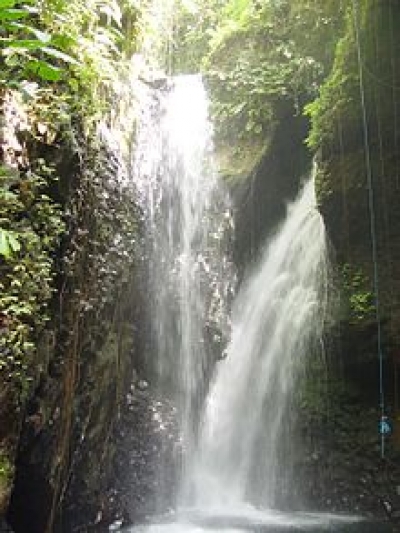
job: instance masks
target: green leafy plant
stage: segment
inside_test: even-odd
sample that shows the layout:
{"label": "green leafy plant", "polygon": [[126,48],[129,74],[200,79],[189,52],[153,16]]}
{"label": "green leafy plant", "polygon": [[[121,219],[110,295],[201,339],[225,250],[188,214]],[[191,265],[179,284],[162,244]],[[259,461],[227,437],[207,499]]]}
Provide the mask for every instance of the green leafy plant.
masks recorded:
{"label": "green leafy plant", "polygon": [[0,0],[0,84],[6,87],[21,88],[27,82],[37,82],[39,86],[37,93],[39,102],[42,92],[51,89],[46,95],[47,105],[57,108],[59,99],[67,106],[69,116],[80,117],[88,130],[93,129],[98,120],[108,112],[113,95],[120,85],[120,79],[129,68],[130,55],[135,49],[138,7],[129,0],[92,0],[85,2],[78,0],[48,0],[20,2],[16,0]]}
{"label": "green leafy plant", "polygon": [[351,321],[357,323],[365,320],[371,318],[375,310],[374,297],[371,287],[371,282],[361,269],[346,263],[341,267],[340,274],[342,289],[342,294],[344,297],[344,303]]}
{"label": "green leafy plant", "polygon": [[[55,168],[50,162],[51,147],[68,147],[82,158],[81,151],[76,146],[76,138],[80,139],[81,146],[85,146],[98,123],[109,111],[111,101],[135,45],[137,6],[128,0],[90,0],[86,3],[79,0],[48,0],[19,2],[15,0],[0,0],[0,83],[4,88],[1,96],[6,100],[10,94],[17,96],[26,116],[27,128],[22,134],[21,146],[31,160],[20,163],[17,156],[14,162],[18,169],[1,166],[0,171],[0,369],[3,380],[10,380],[26,391],[26,383],[36,375],[35,363],[38,341],[49,320],[49,306],[54,290],[55,261],[59,260],[58,255],[61,237],[65,231],[63,210],[54,199],[53,193],[57,190]],[[109,228],[101,254],[102,261],[110,254],[126,256]],[[70,253],[65,258],[65,275],[74,270],[75,258],[81,253],[70,243]],[[101,296],[113,280],[100,283],[97,292]],[[98,184],[98,201],[103,202],[104,183]],[[87,301],[82,305],[86,309],[92,308],[93,304]],[[81,237],[69,235],[75,244]],[[77,201],[88,192],[82,190]],[[98,253],[94,242],[93,257]],[[114,217],[110,209],[105,216]],[[93,176],[92,188],[98,177]],[[115,183],[109,196],[114,195]]]}
{"label": "green leafy plant", "polygon": [[332,60],[337,29],[343,22],[343,9],[337,7],[336,2],[317,0],[312,3],[302,0],[259,3],[248,0],[231,0],[224,2],[217,0],[208,0],[204,2],[192,2],[189,9],[186,2],[181,2],[175,19],[174,48],[174,65],[177,72],[203,70],[211,88],[212,111],[219,139],[230,138],[248,140],[266,139],[273,128],[282,100],[291,101],[299,114],[305,102],[315,99],[319,85]]}
{"label": "green leafy plant", "polygon": [[16,379],[21,382],[29,377],[29,364],[34,355],[35,343],[38,334],[48,321],[47,306],[52,294],[53,266],[53,255],[58,246],[60,236],[64,230],[60,209],[46,192],[54,176],[54,171],[46,166],[42,160],[37,160],[34,170],[27,175],[8,173],[6,166],[1,169],[0,199],[1,249],[3,261],[0,265],[1,281],[0,290],[0,319],[2,334],[0,341],[0,369],[7,379]]}
{"label": "green leafy plant", "polygon": [[14,467],[13,467],[4,450],[0,449],[0,492],[7,489],[7,487],[11,481],[13,476],[14,471]]}
{"label": "green leafy plant", "polygon": [[15,0],[0,0],[0,20],[2,24],[2,30],[0,34],[0,40],[3,58],[7,73],[12,75],[10,79],[3,79],[3,83],[7,84],[34,76],[43,81],[55,82],[61,80],[66,71],[65,65],[70,64],[78,65],[78,61],[68,54],[53,45],[53,36],[49,33],[32,25],[38,19],[38,10],[31,5],[23,5]]}
{"label": "green leafy plant", "polygon": [[355,54],[354,35],[350,28],[349,32],[337,43],[335,61],[332,71],[320,89],[319,97],[305,106],[305,114],[310,117],[312,127],[307,141],[309,146],[314,149],[333,142],[337,142],[336,138],[339,124],[342,129],[357,118],[359,114],[359,83],[358,72],[355,66],[356,58]]}
{"label": "green leafy plant", "polygon": [[5,259],[9,258],[13,255],[20,250],[21,246],[17,236],[14,232],[10,231],[0,228],[0,254]]}

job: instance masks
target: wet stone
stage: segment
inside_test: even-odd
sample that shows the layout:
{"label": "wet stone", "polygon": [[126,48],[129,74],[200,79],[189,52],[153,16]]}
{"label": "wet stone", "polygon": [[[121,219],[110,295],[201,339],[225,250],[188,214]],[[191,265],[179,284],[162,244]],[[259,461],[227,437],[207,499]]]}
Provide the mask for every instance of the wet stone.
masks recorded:
{"label": "wet stone", "polygon": [[127,395],[125,405],[115,431],[115,445],[116,451],[113,468],[113,479],[105,499],[106,501],[102,525],[97,529],[101,531],[118,530],[119,527],[144,521],[157,512],[168,512],[174,506],[177,481],[176,477],[181,454],[180,436],[178,428],[177,411],[171,400],[159,397],[145,380],[139,380]]}

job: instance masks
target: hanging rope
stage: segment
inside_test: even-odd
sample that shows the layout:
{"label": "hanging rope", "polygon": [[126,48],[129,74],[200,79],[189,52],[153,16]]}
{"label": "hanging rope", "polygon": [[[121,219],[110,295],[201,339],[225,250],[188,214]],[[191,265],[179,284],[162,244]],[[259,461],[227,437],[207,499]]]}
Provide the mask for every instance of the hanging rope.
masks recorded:
{"label": "hanging rope", "polygon": [[359,0],[353,0],[353,12],[354,28],[356,40],[359,77],[359,81],[363,126],[364,146],[367,184],[368,190],[368,199],[370,218],[370,227],[371,247],[373,263],[373,279],[375,302],[375,314],[377,329],[377,346],[379,365],[379,396],[381,420],[380,424],[381,444],[381,457],[385,458],[385,433],[383,425],[386,421],[385,410],[385,399],[383,379],[383,364],[382,331],[380,309],[379,276],[377,246],[375,205],[370,148],[368,123],[366,107],[365,86],[364,80],[363,61],[361,50],[359,15]]}
{"label": "hanging rope", "polygon": [[375,74],[364,64],[363,63],[362,67],[366,74],[377,83],[387,88],[392,90],[393,92],[398,91],[400,91],[400,86],[395,85],[394,83],[388,82],[385,81],[381,79]]}
{"label": "hanging rope", "polygon": [[[393,24],[394,17],[393,6],[391,2],[389,7],[390,11],[389,15],[390,17],[390,32],[391,54],[391,61],[392,73],[393,85],[395,85],[397,74],[396,64],[395,43],[394,22]],[[396,152],[398,149],[398,113],[397,96],[394,89],[392,93],[393,105],[394,129],[394,148]],[[400,190],[400,170],[398,160],[396,162],[396,177],[397,189]]]}

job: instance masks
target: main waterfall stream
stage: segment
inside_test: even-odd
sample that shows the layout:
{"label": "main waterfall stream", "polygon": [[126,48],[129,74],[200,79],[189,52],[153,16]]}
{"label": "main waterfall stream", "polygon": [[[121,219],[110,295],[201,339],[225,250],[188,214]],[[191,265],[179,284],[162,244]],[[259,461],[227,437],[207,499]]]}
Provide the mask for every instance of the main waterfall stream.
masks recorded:
{"label": "main waterfall stream", "polygon": [[[147,350],[150,354],[154,379],[161,394],[172,396],[178,411],[179,427],[184,449],[181,471],[177,476],[182,488],[181,493],[185,492],[185,483],[196,453],[199,420],[208,382],[216,359],[229,335],[228,305],[234,282],[234,273],[227,253],[232,225],[229,197],[217,176],[213,166],[211,125],[208,119],[208,102],[201,78],[197,76],[183,76],[166,83],[162,90],[153,90],[143,86],[142,120],[139,124],[134,174],[144,218],[148,316],[150,322]],[[162,509],[164,500],[171,499],[172,487],[166,486],[163,465],[159,465],[158,496]]]}
{"label": "main waterfall stream", "polygon": [[[301,189],[297,199],[288,207],[286,218],[265,247],[257,262],[244,277],[234,302],[230,302],[235,283],[234,270],[228,257],[233,228],[228,193],[219,181],[212,162],[212,129],[208,119],[206,93],[199,77],[187,76],[175,79],[160,90],[144,89],[142,121],[138,131],[134,173],[143,215],[147,277],[146,295],[150,325],[147,349],[155,364],[152,370],[159,391],[172,397],[177,408],[183,452],[179,472],[175,512],[162,518],[153,517],[148,524],[134,527],[131,531],[167,532],[240,531],[362,531],[369,529],[355,518],[318,514],[278,512],[286,495],[301,488],[302,479],[297,479],[293,460],[296,444],[291,432],[295,422],[296,382],[308,358],[320,341],[327,301],[327,253],[323,221],[316,207],[313,182],[310,178]],[[158,497],[162,514],[165,494],[174,489],[165,482],[163,465],[159,465]],[[373,525],[373,533],[381,530]]]}

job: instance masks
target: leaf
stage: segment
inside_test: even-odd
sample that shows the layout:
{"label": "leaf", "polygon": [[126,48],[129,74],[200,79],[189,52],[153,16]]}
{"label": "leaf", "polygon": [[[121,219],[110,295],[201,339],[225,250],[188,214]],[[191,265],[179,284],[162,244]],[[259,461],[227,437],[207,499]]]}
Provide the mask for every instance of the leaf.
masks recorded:
{"label": "leaf", "polygon": [[7,236],[9,245],[12,251],[12,252],[16,252],[20,250],[21,248],[21,246],[18,240],[13,233],[10,232],[9,231]]}
{"label": "leaf", "polygon": [[28,40],[30,39],[18,40],[15,39],[11,40],[7,40],[8,44],[8,48],[12,48],[24,50],[32,50],[43,49],[46,45],[47,43],[34,39]]}
{"label": "leaf", "polygon": [[11,30],[22,30],[28,33],[32,33],[38,40],[44,43],[49,43],[52,39],[51,35],[34,27],[30,25],[19,22],[10,22],[5,24],[5,28]]}
{"label": "leaf", "polygon": [[75,44],[75,40],[69,35],[59,34],[55,35],[51,35],[51,43],[52,45],[57,47],[57,48],[65,50],[69,48]]}
{"label": "leaf", "polygon": [[21,246],[17,238],[14,233],[4,229],[0,228],[0,253],[5,259],[9,258],[16,252],[20,250]]}
{"label": "leaf", "polygon": [[12,8],[15,6],[16,2],[16,0],[0,0],[0,9],[11,8]]}
{"label": "leaf", "polygon": [[[0,39],[0,41],[6,42],[8,46],[5,50],[6,54],[8,49],[14,49],[24,51],[40,50],[50,56],[71,64],[80,65],[80,63],[74,58],[68,54],[47,45],[51,39],[51,36],[42,32],[37,32],[32,29],[35,34],[42,35],[46,40],[34,39]],[[25,29],[31,30],[30,26]]]}
{"label": "leaf", "polygon": [[0,228],[0,256],[1,254],[4,258],[8,258],[11,256],[12,252],[11,247],[10,249],[9,243],[7,237],[7,231]]}
{"label": "leaf", "polygon": [[26,69],[40,77],[42,80],[49,81],[58,81],[61,79],[63,71],[62,69],[54,66],[45,61],[37,60],[29,61],[26,65]]}
{"label": "leaf", "polygon": [[68,63],[74,64],[76,65],[80,65],[80,64],[76,59],[69,55],[54,48],[46,47],[45,47],[41,50],[47,54],[51,56],[62,60]]}
{"label": "leaf", "polygon": [[24,18],[25,18],[30,14],[24,9],[0,9],[0,21],[7,20],[18,20]]}
{"label": "leaf", "polygon": [[44,43],[48,43],[51,41],[52,37],[49,33],[42,31],[30,26],[26,26],[26,29],[34,34],[38,40]]}

